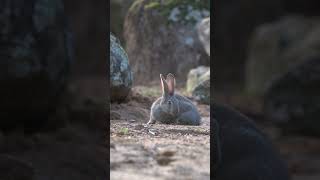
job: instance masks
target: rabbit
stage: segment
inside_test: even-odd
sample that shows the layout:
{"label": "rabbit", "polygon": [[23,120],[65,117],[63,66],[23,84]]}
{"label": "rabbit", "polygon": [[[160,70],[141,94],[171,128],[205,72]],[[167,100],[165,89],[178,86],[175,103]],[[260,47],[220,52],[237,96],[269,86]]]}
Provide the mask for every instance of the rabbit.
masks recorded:
{"label": "rabbit", "polygon": [[164,124],[169,124],[192,125],[200,125],[201,118],[195,106],[192,101],[183,96],[175,93],[175,78],[173,74],[169,73],[166,78],[160,73],[160,77],[162,89],[162,97],[160,97],[153,103],[151,107],[150,118],[147,124],[153,124],[157,121]]}
{"label": "rabbit", "polygon": [[213,145],[218,149],[213,149],[213,155],[212,157],[214,162],[213,167],[215,168],[213,174],[215,180],[290,180],[289,176],[287,164],[283,161],[275,150],[273,146],[265,136],[264,134],[257,129],[255,125],[250,119],[238,112],[224,105],[220,105],[213,103],[213,116],[211,126],[217,126],[210,128],[218,131],[214,132]]}

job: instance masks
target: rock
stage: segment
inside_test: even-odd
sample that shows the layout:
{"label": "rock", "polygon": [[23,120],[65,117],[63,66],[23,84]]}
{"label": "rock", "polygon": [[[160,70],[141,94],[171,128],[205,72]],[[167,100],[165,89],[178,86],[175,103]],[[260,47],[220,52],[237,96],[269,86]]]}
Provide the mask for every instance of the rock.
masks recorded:
{"label": "rock", "polygon": [[[107,5],[105,0],[97,0],[93,1],[83,0],[77,0],[77,3],[73,0],[63,0],[65,7],[65,11],[69,20],[70,28],[73,33],[74,40],[74,44],[75,56],[77,62],[73,64],[72,69],[72,76],[76,78],[79,77],[81,78],[85,76],[94,76],[105,77],[105,70],[106,62],[101,59],[105,59],[105,49],[107,29],[109,29],[109,25],[106,22],[107,11],[106,10]],[[109,89],[107,89],[107,93],[104,94],[109,94]]]}
{"label": "rock", "polygon": [[188,73],[187,82],[187,92],[191,93],[198,84],[200,84],[200,82],[204,77],[201,76],[205,75],[209,70],[209,76],[210,74],[210,67],[202,66],[200,66],[196,68],[189,71],[191,72]]}
{"label": "rock", "polygon": [[1,180],[35,180],[35,172],[31,164],[8,155],[1,154],[0,157],[0,174]]}
{"label": "rock", "polygon": [[210,78],[206,80],[201,82],[194,90],[192,93],[192,95],[199,103],[206,104],[210,105]]}
{"label": "rock", "polygon": [[221,87],[225,86],[226,82],[244,82],[245,75],[245,64],[247,56],[247,50],[249,38],[256,27],[262,24],[271,22],[277,19],[284,14],[281,0],[255,1],[257,0],[226,0],[222,1],[215,1],[215,7],[220,7],[215,9],[214,14],[214,41],[213,52],[215,52],[215,59],[219,60],[215,62],[215,66],[220,68],[215,69],[215,73],[219,75],[215,79],[215,84],[217,87],[221,86]]}
{"label": "rock", "polygon": [[211,126],[210,131],[212,133],[213,143],[213,148],[217,149],[211,149],[212,158],[216,163],[212,163],[214,170],[213,175],[215,180],[237,180],[260,179],[285,180],[289,180],[288,164],[282,159],[278,150],[276,150],[273,144],[267,136],[260,130],[257,127],[253,120],[240,113],[232,108],[225,105],[218,104],[213,102],[212,105],[213,109],[210,121]]}
{"label": "rock", "polygon": [[66,17],[63,10],[63,3],[59,0],[55,1],[39,0],[30,1],[22,0],[3,0],[0,4],[0,22],[1,26],[0,35],[1,48],[0,59],[0,81],[1,85],[0,94],[0,106],[1,110],[0,115],[0,129],[8,129],[22,125],[26,128],[34,127],[43,124],[46,120],[50,112],[54,111],[59,97],[65,85],[69,72],[72,56],[72,42],[67,28]]}
{"label": "rock", "polygon": [[320,18],[307,18],[296,16],[288,16],[272,23],[263,25],[256,29],[251,42],[246,67],[246,88],[249,93],[261,96],[266,90],[266,89],[270,84],[272,80],[283,75],[285,73],[293,66],[300,62],[307,60],[313,57],[319,57],[320,53]]}
{"label": "rock", "polygon": [[119,42],[124,42],[123,35],[123,24],[128,10],[132,4],[134,0],[111,0],[110,3],[110,26],[111,33],[112,31],[116,37],[121,41]]}
{"label": "rock", "polygon": [[190,71],[188,75],[187,86],[187,92],[192,93],[192,96],[199,102],[205,104],[210,104],[210,67],[200,66],[199,67],[191,70]]}
{"label": "rock", "polygon": [[128,57],[125,51],[121,46],[116,38],[116,37],[111,34],[110,35],[110,79],[111,101],[121,101],[125,99],[128,95],[131,89],[133,80],[132,78],[132,74],[128,59]]}
{"label": "rock", "polygon": [[198,2],[192,1],[188,1],[189,5],[179,3],[182,1],[171,1],[163,5],[160,0],[138,0],[133,3],[129,10],[124,23],[124,36],[126,43],[126,47],[135,80],[134,84],[145,84],[150,81],[159,81],[159,73],[164,74],[173,73],[179,76],[180,82],[185,83],[187,75],[190,69],[194,68],[200,65],[209,65],[209,58],[205,52],[198,37],[197,32],[196,24],[205,17],[209,16],[209,0]]}
{"label": "rock", "polygon": [[207,54],[210,56],[210,18],[206,18],[202,20],[198,25],[198,32],[199,38],[203,45]]}
{"label": "rock", "polygon": [[264,110],[266,117],[280,126],[283,130],[302,133],[308,135],[320,135],[320,123],[319,119],[320,105],[320,98],[319,94],[320,90],[320,56],[307,60],[297,65],[286,73],[272,82],[265,95],[264,100],[265,103]]}

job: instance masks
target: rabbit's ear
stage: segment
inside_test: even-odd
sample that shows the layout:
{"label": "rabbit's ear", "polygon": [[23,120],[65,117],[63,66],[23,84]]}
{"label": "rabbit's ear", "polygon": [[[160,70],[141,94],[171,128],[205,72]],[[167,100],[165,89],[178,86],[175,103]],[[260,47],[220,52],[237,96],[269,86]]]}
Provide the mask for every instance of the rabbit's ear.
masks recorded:
{"label": "rabbit's ear", "polygon": [[174,95],[175,85],[175,78],[173,74],[169,73],[167,76],[166,80],[168,84],[168,91],[169,95]]}
{"label": "rabbit's ear", "polygon": [[168,94],[168,85],[163,75],[161,74],[160,73],[160,77],[162,89],[162,95],[165,96]]}

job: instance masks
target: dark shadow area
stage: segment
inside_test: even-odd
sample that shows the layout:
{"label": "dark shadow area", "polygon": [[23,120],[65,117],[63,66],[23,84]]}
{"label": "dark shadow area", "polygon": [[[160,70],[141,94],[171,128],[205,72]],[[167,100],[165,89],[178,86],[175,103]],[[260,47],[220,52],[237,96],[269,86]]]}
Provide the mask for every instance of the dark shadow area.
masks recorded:
{"label": "dark shadow area", "polygon": [[107,162],[108,152],[106,135],[108,114],[106,107],[108,96],[107,49],[107,2],[102,0],[84,1],[59,0],[55,1],[37,0],[28,1],[24,0],[6,0],[0,2],[0,63],[1,67],[0,78],[1,87],[0,91],[1,97],[0,109],[0,179],[26,179],[31,180],[54,179],[61,180],[107,179]]}
{"label": "dark shadow area", "polygon": [[214,5],[213,28],[213,59],[215,79],[214,88],[214,102],[231,105],[257,123],[257,127],[263,131],[280,151],[282,158],[288,162],[290,173],[295,180],[306,179],[318,179],[320,175],[320,168],[319,137],[320,131],[318,119],[319,119],[320,101],[319,97],[320,83],[320,50],[320,19],[319,2],[315,0],[305,1],[274,0],[268,1],[243,0],[237,1],[230,0],[226,1],[215,1]]}

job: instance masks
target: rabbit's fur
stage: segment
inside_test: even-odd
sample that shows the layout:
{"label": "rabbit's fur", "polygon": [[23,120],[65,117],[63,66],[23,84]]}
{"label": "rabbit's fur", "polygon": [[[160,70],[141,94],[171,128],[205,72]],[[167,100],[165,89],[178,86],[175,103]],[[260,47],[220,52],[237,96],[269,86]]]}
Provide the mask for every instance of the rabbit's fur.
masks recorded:
{"label": "rabbit's fur", "polygon": [[225,106],[213,104],[213,123],[210,124],[217,127],[211,127],[212,130],[218,129],[214,135],[213,141],[217,149],[213,149],[214,172],[215,180],[288,180],[289,178],[287,166],[274,149],[271,143],[256,127],[252,121],[251,121],[245,116]]}
{"label": "rabbit's fur", "polygon": [[174,92],[175,88],[175,78],[173,74],[169,73],[166,79],[164,77],[161,73],[160,77],[162,88],[162,97],[158,98],[151,106],[150,118],[148,124],[153,124],[157,121],[161,123],[168,124],[194,125],[200,125],[200,121],[201,119],[196,107],[190,100]]}

